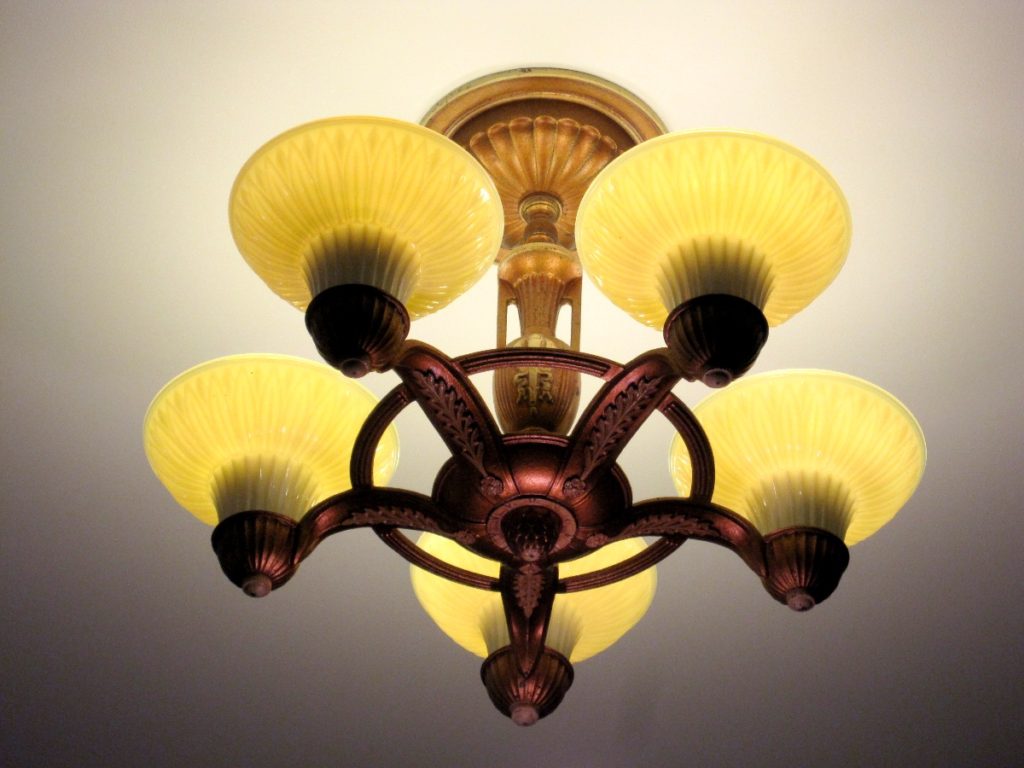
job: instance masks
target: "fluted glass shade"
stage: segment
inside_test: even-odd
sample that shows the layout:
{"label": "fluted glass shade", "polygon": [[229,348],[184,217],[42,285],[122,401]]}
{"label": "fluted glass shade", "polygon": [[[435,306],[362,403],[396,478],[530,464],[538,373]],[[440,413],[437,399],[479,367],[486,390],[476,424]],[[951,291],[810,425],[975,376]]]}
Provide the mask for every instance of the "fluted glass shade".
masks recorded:
{"label": "fluted glass shade", "polygon": [[[238,512],[260,509],[299,519],[313,504],[350,488],[349,461],[357,432],[377,401],[369,391],[323,364],[293,357],[254,354],[225,357],[205,362],[177,376],[156,395],[144,419],[144,447],[153,471],[180,505],[210,525]],[[397,434],[392,428],[383,435],[375,457],[374,481],[384,485],[396,469],[398,454]]]}
{"label": "fluted glass shade", "polygon": [[577,248],[585,271],[608,298],[639,321],[660,329],[669,313],[685,301],[707,294],[730,294],[759,307],[770,325],[777,325],[807,305],[833,280],[844,262],[852,235],[848,205],[834,180],[815,160],[784,142],[754,133],[733,131],[698,131],[669,134],[641,143],[612,162],[595,178],[578,209],[576,229]]}
{"label": "fluted glass shade", "polygon": [[[592,590],[556,595],[546,644],[576,663],[603,651],[614,643],[642,618],[652,601],[656,586],[656,573],[653,567],[622,581]],[[413,566],[410,574],[415,593],[422,606],[444,632],[463,648],[482,658],[510,643],[500,594],[458,584]],[[500,567],[497,562],[480,557],[447,538],[425,532],[418,541],[419,547],[447,562],[478,573],[498,577]],[[642,539],[630,539],[611,544],[592,554],[558,566],[561,577],[591,572],[617,563],[643,550],[645,545]]]}
{"label": "fluted glass shade", "polygon": [[232,191],[229,210],[232,233],[242,256],[273,291],[302,310],[317,293],[336,285],[355,283],[375,286],[404,303],[412,319],[434,311],[450,302],[477,281],[493,261],[501,242],[503,223],[502,204],[491,179],[471,155],[446,137],[420,126],[396,120],[371,117],[339,117],[301,125],[273,139],[257,151],[241,169]]}
{"label": "fluted glass shade", "polygon": [[[924,470],[927,452],[921,428],[908,409],[886,391],[859,378],[831,371],[793,370],[760,374],[735,382],[697,405],[694,412],[706,433],[714,452],[716,481],[713,500],[749,519],[762,534],[793,526],[808,526],[828,530],[851,546],[874,533],[896,514],[916,489]],[[688,454],[678,436],[672,444],[670,466],[679,493],[689,494],[691,470]]]}

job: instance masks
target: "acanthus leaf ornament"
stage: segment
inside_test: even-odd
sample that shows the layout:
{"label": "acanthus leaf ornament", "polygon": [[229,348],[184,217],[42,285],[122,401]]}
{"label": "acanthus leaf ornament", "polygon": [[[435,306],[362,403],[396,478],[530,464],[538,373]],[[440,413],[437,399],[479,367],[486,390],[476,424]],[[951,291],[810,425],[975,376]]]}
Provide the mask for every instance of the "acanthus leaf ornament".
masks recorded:
{"label": "acanthus leaf ornament", "polygon": [[600,415],[585,443],[583,454],[583,463],[580,479],[585,481],[596,467],[618,446],[633,424],[645,410],[647,406],[661,389],[662,380],[641,376],[622,389]]}
{"label": "acanthus leaf ornament", "polygon": [[472,418],[464,400],[459,397],[455,390],[445,379],[431,371],[412,371],[412,378],[416,383],[416,392],[422,396],[429,411],[443,427],[444,433],[455,445],[460,456],[470,462],[481,474],[486,476],[487,472],[483,462],[483,446],[479,428]]}

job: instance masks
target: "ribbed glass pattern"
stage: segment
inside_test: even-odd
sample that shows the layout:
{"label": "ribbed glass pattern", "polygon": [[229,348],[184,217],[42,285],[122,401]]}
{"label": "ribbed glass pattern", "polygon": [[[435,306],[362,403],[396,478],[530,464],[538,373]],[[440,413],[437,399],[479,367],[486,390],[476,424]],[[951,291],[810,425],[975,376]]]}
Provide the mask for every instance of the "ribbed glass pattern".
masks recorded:
{"label": "ribbed glass pattern", "polygon": [[317,501],[316,495],[318,490],[315,476],[307,470],[303,462],[292,460],[280,455],[250,454],[223,464],[213,475],[212,489],[218,519],[222,520],[235,513],[256,510],[271,510],[297,520]]}
{"label": "ribbed glass pattern", "polygon": [[[656,586],[656,570],[652,567],[625,580],[600,588],[556,596],[546,644],[576,663],[607,649],[641,619],[652,601]],[[415,595],[428,614],[448,636],[465,649],[482,657],[509,643],[501,599],[498,593],[471,588],[434,575],[413,566],[410,572]],[[453,565],[482,574],[498,577],[500,564],[475,554],[449,539],[424,532],[417,542],[421,548]],[[594,571],[622,561],[643,550],[646,545],[641,538],[612,543],[592,554],[560,565],[560,577],[565,577]]]}
{"label": "ribbed glass pattern", "polygon": [[770,137],[740,131],[699,131],[669,134],[641,143],[609,164],[593,182],[580,205],[576,227],[577,248],[585,271],[611,300],[641,322],[661,329],[668,314],[681,302],[708,293],[731,293],[760,306],[771,326],[779,324],[813,300],[837,275],[849,248],[851,230],[848,206],[835,181],[817,162],[796,148]]}
{"label": "ribbed glass pattern", "polygon": [[[298,358],[274,355],[238,355],[211,360],[184,372],[167,384],[155,397],[144,419],[144,448],[154,472],[179,504],[208,524],[245,509],[261,509],[298,518],[313,504],[350,487],[349,463],[355,437],[377,400],[368,390],[325,365]],[[398,456],[397,434],[392,427],[382,436],[375,459],[374,482],[385,485],[395,470]]]}
{"label": "ribbed glass pattern", "polygon": [[[859,378],[831,371],[789,370],[751,376],[737,381],[698,404],[693,410],[708,437],[714,453],[716,478],[713,500],[749,519],[763,534],[796,524],[827,529],[851,545],[869,536],[891,519],[911,496],[925,471],[926,451],[922,429],[907,408],[886,391]],[[671,469],[679,494],[688,495],[692,468],[681,439],[676,437],[671,448]]]}
{"label": "ribbed glass pattern", "polygon": [[372,224],[352,224],[329,231],[311,242],[309,256],[303,266],[305,279],[312,297],[331,287],[348,284],[374,285],[404,303],[408,302],[419,284],[421,259],[413,244],[404,241],[395,234]]}
{"label": "ribbed glass pattern", "polygon": [[229,214],[235,242],[248,263],[274,292],[303,310],[316,292],[345,281],[369,283],[402,300],[413,319],[441,308],[475,283],[493,262],[501,242],[503,223],[502,205],[490,177],[469,153],[438,133],[408,122],[372,117],[339,117],[303,125],[284,133],[260,148],[241,170],[232,191]]}

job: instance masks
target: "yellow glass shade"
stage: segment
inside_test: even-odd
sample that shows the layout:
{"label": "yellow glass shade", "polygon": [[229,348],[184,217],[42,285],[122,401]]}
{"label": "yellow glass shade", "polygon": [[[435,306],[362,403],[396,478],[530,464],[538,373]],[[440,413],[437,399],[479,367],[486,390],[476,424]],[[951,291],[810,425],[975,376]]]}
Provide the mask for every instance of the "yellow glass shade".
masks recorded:
{"label": "yellow glass shade", "polygon": [[[713,500],[750,520],[762,534],[793,526],[810,526],[825,529],[852,545],[869,536],[890,520],[911,496],[923,475],[926,459],[925,439],[918,423],[904,405],[884,390],[859,378],[831,371],[791,370],[756,375],[737,381],[702,401],[693,411],[706,432],[714,453],[716,478]],[[670,463],[675,485],[682,496],[689,494],[691,467],[685,448],[677,435],[672,445]]]}
{"label": "yellow glass shade", "polygon": [[608,165],[595,179],[579,206],[576,228],[577,249],[585,271],[608,298],[639,321],[660,329],[669,313],[682,302],[709,293],[725,293],[743,298],[760,307],[770,325],[777,325],[807,305],[836,277],[849,249],[851,226],[847,202],[833,179],[816,161],[792,146],[766,136],[740,131],[698,131],[668,134],[639,144]]}
{"label": "yellow glass shade", "polygon": [[403,302],[412,319],[434,311],[452,301],[479,279],[494,260],[501,242],[503,222],[502,204],[490,177],[470,154],[444,136],[420,126],[396,120],[371,117],[339,117],[301,125],[273,139],[257,151],[242,168],[232,190],[229,211],[232,234],[243,257],[274,292],[302,310],[318,292],[335,285],[353,283],[373,285]]}
{"label": "yellow glass shade", "polygon": [[[656,586],[656,573],[653,567],[625,580],[600,588],[556,596],[545,645],[561,653],[574,663],[584,660],[608,648],[637,623],[646,612],[653,598]],[[501,597],[496,593],[461,585],[412,566],[411,577],[415,595],[428,614],[448,636],[465,649],[482,658],[509,643]],[[425,532],[417,541],[420,547],[446,562],[477,573],[498,577],[500,564],[473,553],[447,538]],[[611,544],[593,554],[559,565],[560,577],[565,577],[594,571],[622,561],[643,550],[645,545],[642,539],[631,539]]]}
{"label": "yellow glass shade", "polygon": [[[348,465],[355,437],[377,400],[368,390],[325,365],[294,357],[255,354],[223,357],[199,365],[177,376],[156,395],[144,419],[144,447],[153,471],[180,505],[209,525],[237,512],[258,509],[298,519],[315,503],[351,487]],[[374,482],[384,485],[396,469],[398,454],[397,434],[392,427],[382,437],[375,457]]]}

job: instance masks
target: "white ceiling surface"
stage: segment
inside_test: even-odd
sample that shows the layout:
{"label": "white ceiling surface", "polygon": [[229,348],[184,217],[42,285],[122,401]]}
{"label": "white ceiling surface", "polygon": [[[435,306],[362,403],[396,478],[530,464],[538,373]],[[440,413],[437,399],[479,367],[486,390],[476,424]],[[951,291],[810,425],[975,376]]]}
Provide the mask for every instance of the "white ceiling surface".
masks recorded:
{"label": "white ceiling surface", "polygon": [[[2,185],[2,347],[3,531],[1,763],[8,766],[375,765],[513,766],[752,765],[1009,765],[1021,750],[1024,606],[1021,571],[1022,316],[1024,4],[987,2],[387,3],[379,2],[4,3],[0,12]],[[673,129],[731,125],[778,135],[815,155],[837,177],[854,211],[855,235],[847,266],[810,308],[775,330],[756,368],[824,367],[861,375],[892,391],[916,413],[929,439],[929,465],[921,489],[894,522],[857,548],[839,592],[809,614],[795,615],[770,599],[736,556],[691,542],[659,569],[660,591],[647,618],[614,648],[581,666],[561,709],[532,729],[518,729],[492,709],[478,676],[479,662],[443,637],[414,603],[405,564],[368,533],[345,533],[319,549],[287,587],[262,601],[247,599],[223,578],[209,544],[210,530],[176,506],[146,466],[140,424],[151,395],[179,371],[212,357],[251,350],[316,356],[299,313],[269,292],[236,254],[226,220],[227,195],[237,169],[263,141],[298,123],[333,114],[377,114],[417,121],[438,97],[475,76],[522,65],[558,65],[603,75],[641,94]],[[493,274],[448,309],[414,325],[414,335],[457,354],[492,346]],[[623,360],[660,339],[615,310],[586,286],[584,349]],[[652,422],[623,459],[638,498],[673,493],[666,469],[668,429]],[[440,444],[415,417],[402,418],[403,462],[395,483],[427,491]],[[396,382],[389,374],[368,383],[381,394]],[[697,386],[677,390],[691,405],[704,394]]]}

